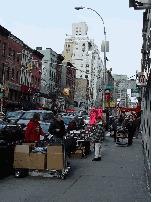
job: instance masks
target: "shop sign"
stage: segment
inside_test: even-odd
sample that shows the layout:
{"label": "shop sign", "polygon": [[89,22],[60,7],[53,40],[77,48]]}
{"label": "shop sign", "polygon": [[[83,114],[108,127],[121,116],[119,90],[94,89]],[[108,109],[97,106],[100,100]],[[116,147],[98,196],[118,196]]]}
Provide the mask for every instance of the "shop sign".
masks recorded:
{"label": "shop sign", "polygon": [[8,82],[8,88],[11,89],[18,91],[21,91],[21,85],[12,83],[13,82]]}
{"label": "shop sign", "polygon": [[146,84],[146,78],[144,74],[144,72],[138,72],[138,81],[137,85],[140,86],[145,86]]}
{"label": "shop sign", "polygon": [[137,89],[131,89],[131,97],[140,97],[139,91],[138,87]]}
{"label": "shop sign", "polygon": [[116,104],[114,103],[116,102],[110,102],[110,107],[113,108],[114,108]]}
{"label": "shop sign", "polygon": [[110,99],[110,93],[105,93],[105,99]]}
{"label": "shop sign", "polygon": [[66,87],[65,89],[64,87],[63,94],[64,95],[69,95],[69,93],[70,87]]}

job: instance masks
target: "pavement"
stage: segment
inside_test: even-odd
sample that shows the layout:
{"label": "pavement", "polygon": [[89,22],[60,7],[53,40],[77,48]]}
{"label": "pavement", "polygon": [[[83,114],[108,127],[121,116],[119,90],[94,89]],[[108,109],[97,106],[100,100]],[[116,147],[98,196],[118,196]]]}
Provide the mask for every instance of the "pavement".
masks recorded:
{"label": "pavement", "polygon": [[0,201],[7,202],[15,201],[16,202],[52,202],[76,202],[78,201],[83,202],[87,201],[93,202],[97,201],[102,202],[150,202],[151,200],[150,190],[148,190],[147,186],[147,182],[144,164],[143,148],[142,147],[141,136],[139,133],[138,139],[133,139],[133,145],[129,147],[127,146],[120,146],[115,143],[112,137],[106,137],[105,141],[102,145],[102,152],[101,161],[95,162],[91,160],[94,158],[94,152],[91,146],[92,153],[84,158],[82,159],[74,159],[70,158],[67,160],[71,163],[71,168],[65,180],[58,179],[54,178],[50,178],[28,177],[21,179],[17,179],[12,176],[9,176],[2,180],[0,180]]}

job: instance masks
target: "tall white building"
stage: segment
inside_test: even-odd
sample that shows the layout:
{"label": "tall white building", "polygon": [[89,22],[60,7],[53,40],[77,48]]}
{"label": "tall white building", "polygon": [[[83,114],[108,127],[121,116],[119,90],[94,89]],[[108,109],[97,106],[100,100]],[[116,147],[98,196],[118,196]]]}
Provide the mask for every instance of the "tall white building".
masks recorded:
{"label": "tall white building", "polygon": [[112,75],[115,81],[116,81],[117,89],[117,99],[121,100],[120,101],[119,106],[123,107],[127,107],[127,103],[128,99],[127,94],[127,90],[126,85],[127,75],[122,75],[114,74]]}
{"label": "tall white building", "polygon": [[[62,55],[65,57],[65,61],[72,61],[73,66],[75,66],[77,70],[76,73],[76,78],[86,79],[89,80],[89,103],[87,103],[92,105],[93,107],[96,99],[97,91],[96,86],[97,88],[97,80],[98,70],[103,67],[102,66],[102,62],[100,57],[99,56],[99,51],[97,47],[94,43],[94,40],[90,39],[87,35],[88,27],[86,23],[85,22],[82,22],[78,23],[73,23],[72,26],[72,34],[70,38],[65,39],[66,46]],[[75,95],[75,102],[77,98]],[[71,53],[67,56],[67,53]],[[70,47],[72,47],[72,51],[71,49]],[[72,58],[68,58],[68,57],[70,57]]]}

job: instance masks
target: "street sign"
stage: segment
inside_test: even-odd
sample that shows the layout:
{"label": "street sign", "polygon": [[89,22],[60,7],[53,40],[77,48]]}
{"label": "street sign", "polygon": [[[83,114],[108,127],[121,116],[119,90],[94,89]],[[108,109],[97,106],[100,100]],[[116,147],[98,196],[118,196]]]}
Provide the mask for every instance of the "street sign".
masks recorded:
{"label": "street sign", "polygon": [[131,97],[140,97],[139,90],[138,88],[134,89],[131,89]]}
{"label": "street sign", "polygon": [[106,85],[106,88],[114,88],[114,86],[112,85]]}
{"label": "street sign", "polygon": [[145,86],[146,84],[146,78],[144,74],[144,72],[138,72],[138,81],[137,85],[140,86]]}

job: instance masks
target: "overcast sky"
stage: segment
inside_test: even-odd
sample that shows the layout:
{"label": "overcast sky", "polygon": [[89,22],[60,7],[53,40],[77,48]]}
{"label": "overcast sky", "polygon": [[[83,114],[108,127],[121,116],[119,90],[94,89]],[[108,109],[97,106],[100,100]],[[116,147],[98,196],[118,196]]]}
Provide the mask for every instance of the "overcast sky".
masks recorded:
{"label": "overcast sky", "polygon": [[[60,55],[64,48],[66,34],[71,35],[72,33],[72,23],[86,22],[88,26],[88,37],[95,40],[94,41],[98,48],[101,52],[101,44],[104,39],[104,25],[105,27],[107,35],[106,37],[109,42],[109,53],[107,53],[107,57],[110,61],[107,62],[107,69],[112,68],[112,73],[117,74],[123,74],[129,77],[135,75],[137,69],[139,72],[141,68],[141,62],[142,54],[141,56],[142,40],[143,14],[143,10],[134,10],[133,8],[129,8],[129,0],[89,0],[65,1],[60,0],[56,1],[46,0],[41,1],[39,0],[27,0],[23,2],[18,0],[8,0],[1,3],[0,19],[0,24],[7,29],[13,34],[19,38],[25,43],[32,48],[41,47],[44,49],[51,48]],[[101,18],[93,11],[88,9],[78,10],[73,9],[77,6],[82,6],[86,8],[91,8],[97,11],[102,17],[105,24],[103,25]],[[100,53],[102,61],[104,57],[104,53]]]}

